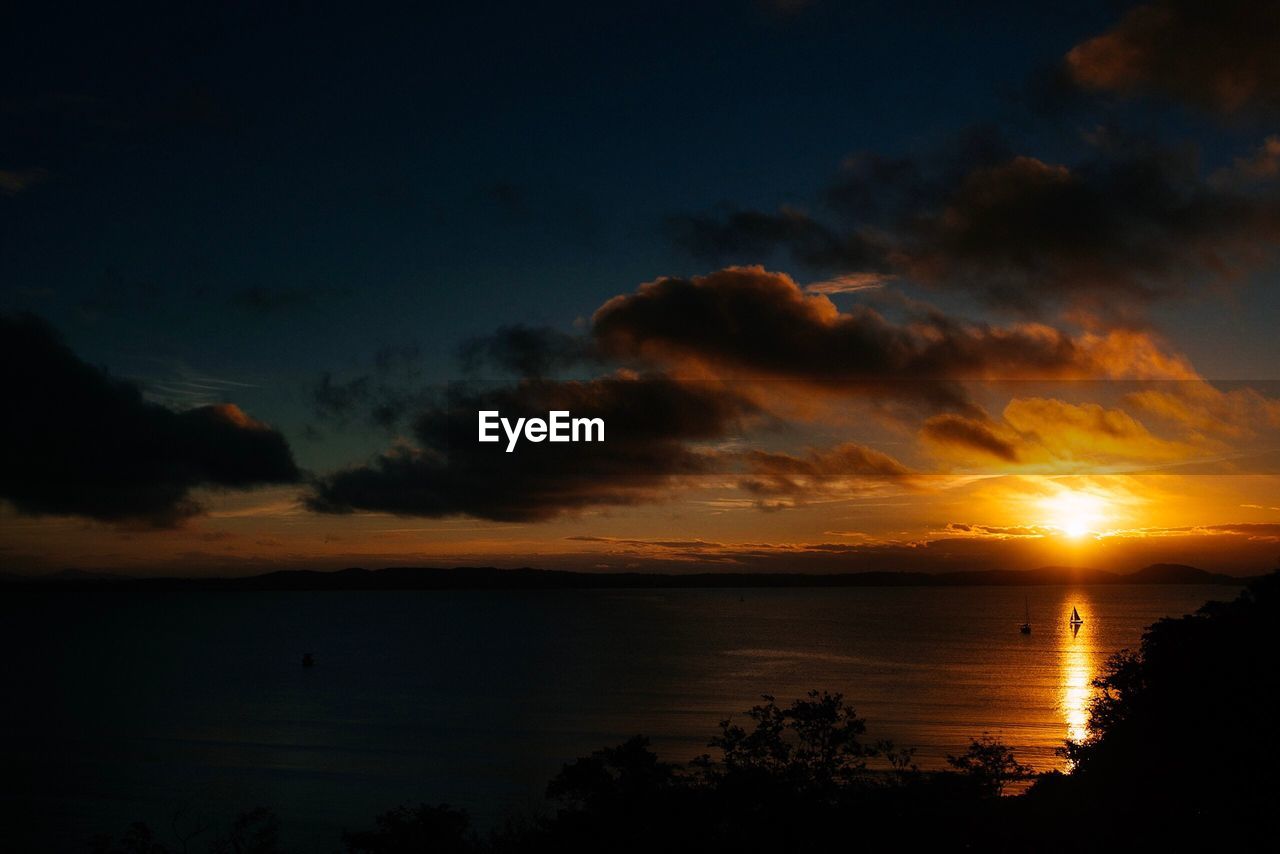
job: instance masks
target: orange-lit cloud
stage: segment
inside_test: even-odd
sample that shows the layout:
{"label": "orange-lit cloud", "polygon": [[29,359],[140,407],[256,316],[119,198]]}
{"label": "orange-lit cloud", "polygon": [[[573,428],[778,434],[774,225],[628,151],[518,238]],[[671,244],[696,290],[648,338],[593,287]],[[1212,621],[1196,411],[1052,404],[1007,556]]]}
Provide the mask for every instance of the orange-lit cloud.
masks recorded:
{"label": "orange-lit cloud", "polygon": [[1133,8],[1112,29],[1073,48],[1066,56],[1066,66],[1076,81],[1086,87],[1129,94],[1157,94],[1218,112],[1233,113],[1249,107],[1274,108],[1280,105],[1280,62],[1275,53],[1275,37],[1280,28],[1280,7],[1270,0],[1231,0],[1210,4],[1186,0],[1159,0]]}

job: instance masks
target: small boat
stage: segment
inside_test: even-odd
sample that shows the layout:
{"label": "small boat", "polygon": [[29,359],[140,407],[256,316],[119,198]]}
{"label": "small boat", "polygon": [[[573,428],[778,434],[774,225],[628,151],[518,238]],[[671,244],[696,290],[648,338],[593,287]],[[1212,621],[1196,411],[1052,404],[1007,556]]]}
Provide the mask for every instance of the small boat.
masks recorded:
{"label": "small boat", "polygon": [[315,662],[314,657],[312,653],[305,653],[302,657],[302,666],[308,668],[314,666]]}
{"label": "small boat", "polygon": [[1020,633],[1028,636],[1031,632],[1031,625],[1029,617],[1029,603],[1024,596],[1024,603],[1025,613],[1024,622],[1020,627]]}
{"label": "small boat", "polygon": [[1079,614],[1077,609],[1073,605],[1073,611],[1069,622],[1071,625],[1078,626],[1083,624],[1084,620]]}

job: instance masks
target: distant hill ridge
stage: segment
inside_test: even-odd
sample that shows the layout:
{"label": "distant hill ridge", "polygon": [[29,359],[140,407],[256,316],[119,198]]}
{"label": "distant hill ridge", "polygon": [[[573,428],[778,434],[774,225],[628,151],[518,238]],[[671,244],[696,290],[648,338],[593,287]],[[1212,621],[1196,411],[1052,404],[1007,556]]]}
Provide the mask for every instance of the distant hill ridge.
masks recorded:
{"label": "distant hill ridge", "polygon": [[911,586],[1024,586],[1078,584],[1192,584],[1239,585],[1247,580],[1180,564],[1154,564],[1128,574],[1083,567],[1047,566],[1029,570],[978,570],[937,573],[876,571],[838,574],[735,573],[662,574],[658,573],[592,573],[528,568],[462,567],[451,568],[395,567],[380,569],[349,568],[335,571],[287,570],[236,578],[134,578],[71,569],[43,577],[0,575],[0,586],[11,588],[191,590],[377,590],[550,589],[860,587]]}

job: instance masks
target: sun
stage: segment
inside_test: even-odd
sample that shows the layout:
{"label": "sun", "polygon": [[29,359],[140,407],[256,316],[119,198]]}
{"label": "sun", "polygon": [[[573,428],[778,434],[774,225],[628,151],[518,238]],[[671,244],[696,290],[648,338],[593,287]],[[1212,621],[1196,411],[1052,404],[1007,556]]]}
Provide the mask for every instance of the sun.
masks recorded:
{"label": "sun", "polygon": [[1081,539],[1096,532],[1105,517],[1106,502],[1098,496],[1088,493],[1071,490],[1066,490],[1046,499],[1040,503],[1048,515],[1046,521],[1047,526],[1056,529],[1061,535],[1070,539]]}

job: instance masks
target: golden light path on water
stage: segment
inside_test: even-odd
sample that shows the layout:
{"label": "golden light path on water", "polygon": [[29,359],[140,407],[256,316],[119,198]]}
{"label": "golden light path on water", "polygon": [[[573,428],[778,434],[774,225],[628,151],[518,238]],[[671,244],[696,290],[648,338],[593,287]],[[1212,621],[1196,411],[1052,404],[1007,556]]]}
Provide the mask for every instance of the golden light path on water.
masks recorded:
{"label": "golden light path on water", "polygon": [[[1065,737],[1073,741],[1083,740],[1088,734],[1089,703],[1093,695],[1092,681],[1096,675],[1096,655],[1090,628],[1091,619],[1094,615],[1087,594],[1082,590],[1074,590],[1067,599],[1065,612],[1061,616],[1061,629],[1055,627],[1059,638],[1061,696],[1060,702],[1065,724]],[[1084,621],[1082,625],[1074,627],[1069,624],[1072,607],[1076,608]]]}

